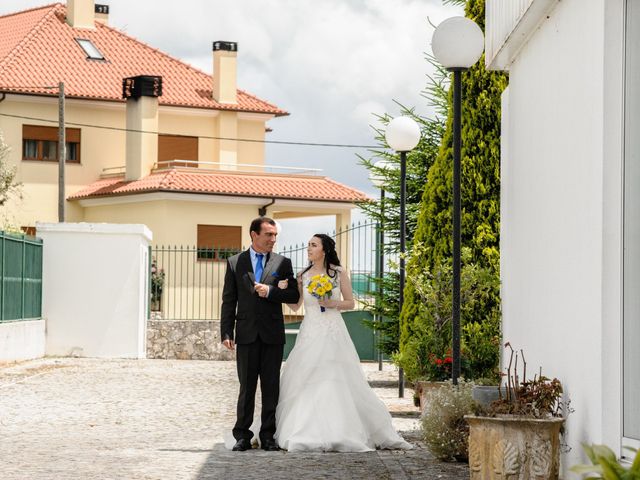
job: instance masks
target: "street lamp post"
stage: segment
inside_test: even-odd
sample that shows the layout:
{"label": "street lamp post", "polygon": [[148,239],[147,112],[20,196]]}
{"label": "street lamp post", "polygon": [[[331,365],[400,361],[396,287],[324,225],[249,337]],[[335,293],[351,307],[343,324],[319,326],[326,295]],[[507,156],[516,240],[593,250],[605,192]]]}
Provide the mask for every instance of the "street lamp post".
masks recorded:
{"label": "street lamp post", "polygon": [[[400,315],[402,311],[404,300],[405,270],[406,230],[406,156],[407,152],[412,150],[419,142],[421,133],[418,124],[411,117],[401,116],[392,120],[387,127],[385,134],[385,138],[389,146],[400,154],[400,236],[399,240],[400,246],[399,271],[399,330],[401,331]],[[404,373],[402,367],[399,370],[399,398],[404,397]]]}
{"label": "street lamp post", "polygon": [[59,82],[58,89],[59,124],[58,129],[58,160],[59,164],[58,173],[58,222],[65,222],[65,164],[66,160],[65,109],[65,86],[64,82]]}
{"label": "street lamp post", "polygon": [[461,266],[461,197],[460,193],[461,173],[461,73],[475,64],[481,56],[484,48],[484,40],[482,31],[476,23],[465,17],[451,17],[440,24],[436,29],[432,38],[432,50],[437,61],[445,68],[453,73],[453,247],[452,255],[453,261],[452,340],[452,382],[457,385],[461,370],[460,339],[460,288]]}
{"label": "street lamp post", "polygon": [[[383,292],[384,270],[385,266],[384,251],[384,227],[382,221],[379,224],[377,235],[378,255],[376,268],[378,281],[378,299],[382,298]],[[375,187],[380,189],[380,217],[384,219],[385,199],[385,177],[378,172],[371,172],[369,177],[371,182]],[[380,335],[383,319],[383,315],[379,312],[377,321],[378,323],[378,364],[379,371],[382,371],[383,365],[383,354],[380,348],[381,334]],[[392,167],[387,159],[383,159],[373,165],[379,170],[385,170]]]}

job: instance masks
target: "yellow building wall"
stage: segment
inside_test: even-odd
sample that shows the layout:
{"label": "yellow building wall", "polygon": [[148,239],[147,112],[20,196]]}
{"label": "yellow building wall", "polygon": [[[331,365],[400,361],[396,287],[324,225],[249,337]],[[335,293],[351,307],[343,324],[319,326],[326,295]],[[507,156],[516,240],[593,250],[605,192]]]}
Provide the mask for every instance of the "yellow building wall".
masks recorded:
{"label": "yellow building wall", "polygon": [[93,223],[109,222],[118,223],[143,223],[153,232],[153,245],[172,245],[195,246],[197,242],[197,224],[237,226],[242,227],[242,244],[247,247],[250,243],[249,226],[252,220],[259,216],[256,205],[242,205],[226,203],[222,204],[171,200],[158,200],[135,203],[128,203],[100,206],[93,206],[85,209],[85,221]]}
{"label": "yellow building wall", "polygon": [[[0,117],[0,130],[4,133],[5,142],[12,148],[9,158],[9,163],[17,166],[17,180],[22,182],[23,200],[7,206],[9,220],[17,226],[34,226],[36,221],[45,222],[56,222],[58,218],[58,162],[22,161],[22,124],[57,127],[58,105],[56,98],[8,96],[0,105],[0,111],[7,114],[54,120],[56,123],[35,120]],[[73,194],[88,184],[98,180],[104,168],[124,165],[125,137],[122,131],[82,127],[72,124],[76,123],[125,128],[124,105],[116,105],[105,108],[97,108],[95,102],[79,102],[67,101],[65,111],[65,120],[68,128],[81,128],[81,164],[67,163],[65,169],[66,196]],[[66,220],[72,222],[83,221],[83,210],[66,202]]]}
{"label": "yellow building wall", "polygon": [[[17,180],[22,182],[23,199],[6,204],[0,216],[0,224],[7,223],[17,226],[33,226],[37,222],[56,222],[58,218],[58,162],[22,161],[22,124],[57,127],[58,111],[58,98],[9,95],[0,104],[0,112],[7,114],[35,118],[49,119],[53,122],[6,117],[0,117],[0,127],[6,143],[12,148],[9,158],[9,163],[17,166]],[[66,122],[68,127],[81,129],[81,164],[67,163],[65,167],[66,197],[70,196],[89,184],[99,180],[105,168],[121,167],[123,173],[126,162],[126,112],[124,103],[87,101],[70,99],[66,103]],[[160,107],[158,132],[199,137],[199,162],[219,162],[220,142],[213,139],[221,117],[220,112],[196,109]],[[237,160],[239,164],[264,164],[264,144],[252,142],[226,142],[225,149],[231,144],[237,145]],[[265,121],[255,117],[250,120],[237,120],[238,137],[260,140],[264,139]],[[85,212],[77,202],[65,202],[66,222],[92,221],[94,213]],[[119,214],[111,218],[102,214],[100,221],[118,223]],[[114,130],[73,124],[105,126],[122,130]],[[181,204],[172,211],[182,215],[184,208]],[[203,163],[200,168],[219,168],[219,166]],[[224,218],[235,221],[234,217],[224,216],[224,212],[229,210],[228,206],[221,210]],[[140,206],[139,211],[148,212],[148,206]],[[223,112],[228,115],[239,116],[237,112]],[[191,214],[192,219],[200,218]]]}
{"label": "yellow building wall", "polygon": [[[238,158],[240,164],[244,163],[254,165],[264,165],[265,155],[265,147],[264,143],[258,142],[238,142]],[[245,120],[241,120],[238,124],[238,137],[242,139],[252,139],[264,141],[265,137],[265,123],[261,121]]]}

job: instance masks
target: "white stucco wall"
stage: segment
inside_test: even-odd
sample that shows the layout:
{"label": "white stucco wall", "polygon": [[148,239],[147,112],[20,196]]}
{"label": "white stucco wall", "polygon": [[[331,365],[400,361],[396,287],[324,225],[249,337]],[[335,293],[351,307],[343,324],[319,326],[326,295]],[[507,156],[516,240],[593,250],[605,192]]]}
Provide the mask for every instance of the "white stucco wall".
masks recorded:
{"label": "white stucco wall", "polygon": [[71,355],[108,358],[144,358],[146,349],[146,335],[148,264],[148,248],[152,235],[147,226],[126,224],[122,225],[108,224],[65,223],[61,224],[37,224],[37,235],[43,239],[43,315],[47,320],[46,355]]}
{"label": "white stucco wall", "polygon": [[620,329],[622,110],[622,2],[613,0],[564,0],[558,4],[509,66],[510,86],[503,98],[503,147],[502,170],[501,264],[504,340],[525,351],[529,373],[541,366],[544,374],[562,380],[575,412],[569,415],[567,440],[572,449],[562,460],[567,479],[566,467],[584,460],[579,442],[606,443],[616,450],[620,445]]}
{"label": "white stucco wall", "polygon": [[34,320],[0,323],[0,362],[9,361],[18,361],[44,357],[45,349],[45,320]]}

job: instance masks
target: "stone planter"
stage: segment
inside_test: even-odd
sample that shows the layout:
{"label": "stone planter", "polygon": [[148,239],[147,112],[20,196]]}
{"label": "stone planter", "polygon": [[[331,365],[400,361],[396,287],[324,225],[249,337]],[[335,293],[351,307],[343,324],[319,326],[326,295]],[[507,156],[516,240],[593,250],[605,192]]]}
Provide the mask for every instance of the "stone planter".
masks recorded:
{"label": "stone planter", "polygon": [[416,381],[414,387],[415,394],[419,399],[419,405],[421,412],[424,412],[425,408],[427,404],[427,396],[428,392],[441,387],[447,383],[443,381]]}
{"label": "stone planter", "polygon": [[150,305],[150,311],[155,312],[160,312],[161,310],[161,301],[159,300],[151,300]]}
{"label": "stone planter", "polygon": [[494,417],[464,416],[470,425],[469,449],[470,480],[508,479],[513,480],[554,480],[559,478],[560,444],[560,429],[564,421],[563,418],[552,417],[547,419],[539,419],[508,415]]}

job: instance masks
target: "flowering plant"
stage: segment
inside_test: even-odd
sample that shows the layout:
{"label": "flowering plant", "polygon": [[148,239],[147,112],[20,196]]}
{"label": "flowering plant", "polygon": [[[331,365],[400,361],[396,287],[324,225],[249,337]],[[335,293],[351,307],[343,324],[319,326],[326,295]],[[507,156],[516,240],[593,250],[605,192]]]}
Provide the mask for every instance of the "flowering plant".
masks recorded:
{"label": "flowering plant", "polygon": [[[453,358],[451,349],[448,349],[444,355],[438,355],[434,353],[430,353],[427,357],[425,366],[424,367],[425,377],[431,381],[444,381],[452,378],[452,372]],[[469,372],[469,362],[465,351],[462,348],[461,353],[461,372],[464,377]]]}
{"label": "flowering plant", "polygon": [[[307,284],[307,291],[313,296],[319,299],[330,298],[332,294],[332,291],[335,285],[327,274],[320,274],[312,276]],[[324,312],[325,311],[325,307],[321,306],[321,311]]]}
{"label": "flowering plant", "polygon": [[429,354],[427,361],[426,369],[428,372],[427,377],[433,381],[443,381],[451,378],[452,370],[452,364],[453,360],[450,349],[445,355],[439,356],[433,353]]}

